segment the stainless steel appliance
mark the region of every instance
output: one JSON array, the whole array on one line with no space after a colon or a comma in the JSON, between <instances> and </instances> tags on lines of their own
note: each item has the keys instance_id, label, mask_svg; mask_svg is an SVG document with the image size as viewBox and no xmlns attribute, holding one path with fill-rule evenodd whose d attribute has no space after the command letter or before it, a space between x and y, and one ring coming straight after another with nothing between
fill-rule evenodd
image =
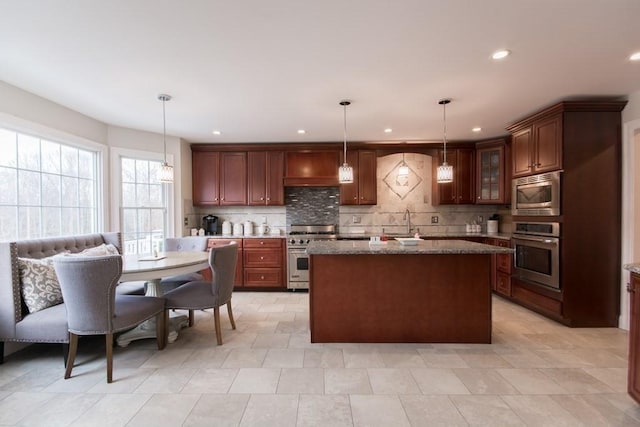
<instances>
[{"instance_id":1,"label":"stainless steel appliance","mask_svg":"<svg viewBox=\"0 0 640 427\"><path fill-rule=\"evenodd\" d=\"M306 253L306 249L309 243L314 240L336 240L337 237L335 225L291 225L287 238L287 249L288 257L287 268L288 272L287 279L287 289L309 289L309 259Z\"/></svg>"},{"instance_id":2,"label":"stainless steel appliance","mask_svg":"<svg viewBox=\"0 0 640 427\"><path fill-rule=\"evenodd\" d=\"M556 222L514 222L515 228L512 239L515 248L514 261L514 277L526 282L545 286L556 289L560 289L560 279L559 262L561 241L560 236L560 224Z\"/></svg>"},{"instance_id":3,"label":"stainless steel appliance","mask_svg":"<svg viewBox=\"0 0 640 427\"><path fill-rule=\"evenodd\" d=\"M555 216L560 215L561 211L560 199L561 195L561 172L557 171L547 173L512 179L512 214L520 216Z\"/></svg>"}]
</instances>

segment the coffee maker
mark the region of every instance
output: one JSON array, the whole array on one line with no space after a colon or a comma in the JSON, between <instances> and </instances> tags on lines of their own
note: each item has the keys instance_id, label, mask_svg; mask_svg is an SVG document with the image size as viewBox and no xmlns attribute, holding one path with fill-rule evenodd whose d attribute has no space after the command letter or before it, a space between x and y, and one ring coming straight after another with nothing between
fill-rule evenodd
<instances>
[{"instance_id":1,"label":"coffee maker","mask_svg":"<svg viewBox=\"0 0 640 427\"><path fill-rule=\"evenodd\" d=\"M202 227L205 231L205 235L215 235L219 233L217 233L218 223L218 217L213 215L208 215L203 217L202 226Z\"/></svg>"}]
</instances>

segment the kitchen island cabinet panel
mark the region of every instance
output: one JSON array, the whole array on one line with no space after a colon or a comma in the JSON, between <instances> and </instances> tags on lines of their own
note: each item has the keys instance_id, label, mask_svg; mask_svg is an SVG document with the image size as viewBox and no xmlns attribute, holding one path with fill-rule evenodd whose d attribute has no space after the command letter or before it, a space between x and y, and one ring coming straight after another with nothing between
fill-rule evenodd
<instances>
[{"instance_id":1,"label":"kitchen island cabinet panel","mask_svg":"<svg viewBox=\"0 0 640 427\"><path fill-rule=\"evenodd\" d=\"M640 403L640 274L633 272L630 276L630 282L627 287L630 297L630 313L629 336L628 369L628 392L635 401Z\"/></svg>"}]
</instances>

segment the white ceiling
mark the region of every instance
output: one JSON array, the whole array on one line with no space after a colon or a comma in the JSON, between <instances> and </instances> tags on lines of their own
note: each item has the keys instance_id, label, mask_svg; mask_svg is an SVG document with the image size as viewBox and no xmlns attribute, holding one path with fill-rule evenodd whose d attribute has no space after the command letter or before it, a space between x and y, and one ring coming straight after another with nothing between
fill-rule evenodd
<instances>
[{"instance_id":1,"label":"white ceiling","mask_svg":"<svg viewBox=\"0 0 640 427\"><path fill-rule=\"evenodd\" d=\"M640 61L628 61L629 54L640 51L640 0L196 0L184 1L156 0L0 0L0 79L108 124L162 133L162 103L156 99L160 92L174 96L166 105L167 133L194 142L281 142L342 141L342 110L339 101L346 98L354 101L347 111L348 140L438 140L442 138L442 108L436 101L447 96L454 100L447 108L448 139L480 139L505 134L504 126L555 101L597 96L618 97L640 90ZM501 62L490 59L491 53L499 48L511 49L512 55ZM480 135L470 132L474 125L484 128ZM382 133L385 127L393 127L393 134ZM211 135L214 128L223 131L221 136ZM306 129L306 135L297 135L297 129Z\"/></svg>"}]
</instances>

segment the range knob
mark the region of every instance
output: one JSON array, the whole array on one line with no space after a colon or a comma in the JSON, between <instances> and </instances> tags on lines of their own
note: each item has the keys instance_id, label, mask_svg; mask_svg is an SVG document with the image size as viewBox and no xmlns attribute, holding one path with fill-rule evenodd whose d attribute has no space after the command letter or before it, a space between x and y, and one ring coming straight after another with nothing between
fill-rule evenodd
<instances>
[{"instance_id":1,"label":"range knob","mask_svg":"<svg viewBox=\"0 0 640 427\"><path fill-rule=\"evenodd\" d=\"M312 239L306 239L306 242L304 243L309 244L311 240Z\"/></svg>"},{"instance_id":2,"label":"range knob","mask_svg":"<svg viewBox=\"0 0 640 427\"><path fill-rule=\"evenodd\" d=\"M292 239L289 240L290 245L291 244L295 244L296 240L292 238Z\"/></svg>"},{"instance_id":3,"label":"range knob","mask_svg":"<svg viewBox=\"0 0 640 427\"><path fill-rule=\"evenodd\" d=\"M299 244L304 244L304 239L299 239L299 243L298 241Z\"/></svg>"}]
</instances>

